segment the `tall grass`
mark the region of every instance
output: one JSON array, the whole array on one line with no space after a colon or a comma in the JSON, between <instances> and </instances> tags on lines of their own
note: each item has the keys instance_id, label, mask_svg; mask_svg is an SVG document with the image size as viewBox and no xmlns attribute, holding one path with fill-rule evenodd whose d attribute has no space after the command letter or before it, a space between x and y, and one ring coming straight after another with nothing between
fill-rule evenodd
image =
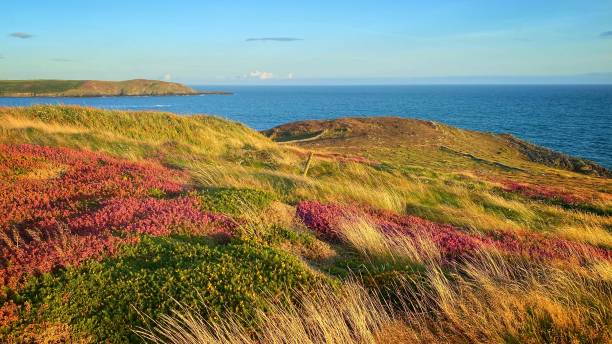
<instances>
[{"instance_id":1,"label":"tall grass","mask_svg":"<svg viewBox=\"0 0 612 344\"><path fill-rule=\"evenodd\" d=\"M101 151L135 160L154 159L171 166L187 170L199 184L206 185L255 188L276 193L284 202L292 204L303 199L317 199L321 201L366 203L377 208L418 215L431 220L483 231L494 229L551 231L572 240L610 247L609 228L612 224L612 218L517 197L509 197L496 191L499 183L482 181L483 175L461 170L450 173L448 169L420 166L420 160L411 161L397 160L390 152L382 158L388 158L386 168L379 168L374 164L342 161L327 157L315 158L308 178L301 177L301 169L307 154L305 150L275 143L257 132L237 123L210 116L180 116L168 113L154 112L111 111L74 106L33 106L20 108L0 108L0 142L13 143L32 143L54 146L63 146ZM611 199L606 181L580 175L580 179L562 180L573 193L585 192L594 205L602 209L608 209ZM546 183L541 176L533 176L535 183ZM401 152L413 154L412 148L407 147ZM556 176L551 182L559 183ZM511 178L524 178L520 174Z\"/></svg>"},{"instance_id":2,"label":"tall grass","mask_svg":"<svg viewBox=\"0 0 612 344\"><path fill-rule=\"evenodd\" d=\"M371 295L360 284L348 283L339 291L327 286L320 286L317 294L300 293L298 302L280 303L271 303L267 312L260 311L258 314L260 326L256 332L245 326L238 319L224 318L219 322L211 322L183 307L176 310L171 315L163 316L155 328L137 330L142 337L154 343L190 344L223 343L235 344L242 343L298 344L321 343L341 344L362 343L371 343L375 341L376 335L387 324L391 323L391 316L385 305Z\"/></svg>"},{"instance_id":3,"label":"tall grass","mask_svg":"<svg viewBox=\"0 0 612 344\"><path fill-rule=\"evenodd\" d=\"M444 339L449 342L484 343L574 343L578 342L603 343L611 341L612 302L609 296L612 291L611 279L602 280L600 272L589 269L574 268L569 270L515 260L484 252L480 257L460 267L450 275L439 269L428 269L427 284L417 284L416 290L408 289L404 296L406 302L421 311L407 314L408 321L415 323L428 334ZM604 270L612 268L608 263L601 263L607 265L598 267Z\"/></svg>"},{"instance_id":4,"label":"tall grass","mask_svg":"<svg viewBox=\"0 0 612 344\"><path fill-rule=\"evenodd\" d=\"M75 106L55 106L37 105L29 107L0 108L0 141L21 142L59 143L64 146L102 150L122 156L124 151L136 149L140 146L145 145L155 148L159 151L189 156L194 153L201 155L217 156L225 153L228 147L237 148L247 144L257 148L276 147L269 139L241 124L211 116L183 116L159 112L137 112L104 110ZM32 136L32 131L36 131L36 137Z\"/></svg>"},{"instance_id":5,"label":"tall grass","mask_svg":"<svg viewBox=\"0 0 612 344\"><path fill-rule=\"evenodd\" d=\"M425 274L416 280L408 275L396 279L394 295L399 299L392 304L382 301L376 289L366 289L355 279L345 282L339 290L323 286L315 293L299 293L297 303L291 303L272 301L267 311L259 311L260 324L255 330L246 327L237 319L226 319L213 323L184 308L178 308L173 314L164 316L155 328L139 330L142 336L156 343L177 343L186 344L224 342L231 343L467 343L606 343L612 339L612 266L609 262L593 261L587 266L556 266L543 263L534 263L518 257L505 256L493 251L482 252L468 260L449 267L442 267L430 244L428 250L416 249L414 241L400 241L392 235L386 235L365 221L354 221L343 226L344 238L368 259L412 260L420 262L426 266Z\"/></svg>"},{"instance_id":6,"label":"tall grass","mask_svg":"<svg viewBox=\"0 0 612 344\"><path fill-rule=\"evenodd\" d=\"M318 241L307 247L289 247L289 251L315 261L311 270L317 270L317 263L342 254L348 245L351 257L359 255L359 263L395 267L402 264L418 264L425 268L402 273L389 288L395 288L393 304L381 299L382 294L370 282L361 284L358 279L345 281L339 289L323 286L313 293L296 292L296 301L270 300L268 307L259 311L255 328L245 326L242 319L228 318L213 322L185 307L179 307L171 314L164 316L154 329L141 329L139 333L153 342L190 343L369 343L373 342L534 343L610 342L612 329L612 266L610 262L592 261L584 265L537 262L492 251L483 252L456 263L443 265L440 252L430 239L423 237L409 238L398 233L385 233L363 219L348 219L341 227L342 248ZM547 231L571 240L611 248L612 244L612 217L564 207L499 191L494 182L482 181L483 175L469 172L451 173L435 155L437 170L424 167L408 168L404 159L381 166L320 157L314 161L308 177L300 175L306 151L286 146L280 146L243 125L209 116L184 117L166 113L111 111L69 106L34 106L26 108L0 108L0 141L12 144L22 142L83 148L108 152L131 159L153 159L185 170L190 177L189 189L206 192L207 188L246 188L267 191L280 201L276 210L254 208L247 200L235 199L235 207L242 210L234 216L242 222L243 237L268 244L274 233L270 227L291 229L294 210L291 205L303 200L368 204L375 208L419 215L433 221L461 226L472 230ZM604 209L610 204L609 183L588 177L566 174L574 179L553 178L573 184L572 193L584 190L593 194L592 205ZM30 170L23 177L43 179L62 174L62 166L41 165L41 169ZM21 245L22 238L8 231L0 240L9 245ZM529 175L543 184L544 176ZM482 167L474 163L465 168Z\"/></svg>"},{"instance_id":7,"label":"tall grass","mask_svg":"<svg viewBox=\"0 0 612 344\"><path fill-rule=\"evenodd\" d=\"M439 263L441 259L440 253L434 242L428 238L424 237L411 238L400 233L395 233L390 235L382 232L374 225L362 219L356 219L343 222L340 226L341 235L342 239L353 247L363 256L371 262L382 261L390 261L396 263L408 263L433 264L433 262Z\"/></svg>"}]
</instances>

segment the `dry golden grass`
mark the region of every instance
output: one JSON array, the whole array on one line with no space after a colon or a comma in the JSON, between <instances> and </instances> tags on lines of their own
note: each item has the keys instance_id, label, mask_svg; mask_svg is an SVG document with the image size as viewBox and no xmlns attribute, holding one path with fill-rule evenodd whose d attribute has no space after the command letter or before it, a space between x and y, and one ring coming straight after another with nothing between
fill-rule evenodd
<instances>
[{"instance_id":1,"label":"dry golden grass","mask_svg":"<svg viewBox=\"0 0 612 344\"><path fill-rule=\"evenodd\" d=\"M143 337L155 343L191 344L220 343L236 344L242 343L300 344L319 343L341 344L362 343L374 343L377 334L388 324L392 323L392 319L385 306L358 284L350 283L342 287L339 291L323 285L318 288L317 294L299 294L299 302L271 303L268 312L259 312L259 329L255 334L236 319L226 318L220 322L214 323L206 321L201 317L184 308L176 310L171 316L163 316L155 329L138 331Z\"/></svg>"},{"instance_id":2,"label":"dry golden grass","mask_svg":"<svg viewBox=\"0 0 612 344\"><path fill-rule=\"evenodd\" d=\"M304 199L315 199L326 202L360 203L399 213L409 213L442 223L447 223L477 231L501 230L522 232L528 230L553 232L569 240L603 246L612 247L612 234L608 231L612 224L612 218L579 211L574 211L553 205L516 199L505 198L491 191L492 186L487 184L475 190L471 180L457 182L452 179L454 175L441 175L435 180L424 178L416 178L410 181L404 178L380 172L361 164L352 163L340 164L341 172L333 175L322 177L303 177L297 173L278 171L264 170L219 162L207 164L196 163L190 168L197 183L204 186L243 187L268 191L280 195L282 200L290 203Z\"/></svg>"},{"instance_id":3,"label":"dry golden grass","mask_svg":"<svg viewBox=\"0 0 612 344\"><path fill-rule=\"evenodd\" d=\"M47 123L42 121L16 117L10 116L3 116L3 123L2 127L6 129L37 129L46 133L55 134L81 134L87 132L86 129L64 125L65 124Z\"/></svg>"},{"instance_id":4,"label":"dry golden grass","mask_svg":"<svg viewBox=\"0 0 612 344\"><path fill-rule=\"evenodd\" d=\"M468 263L450 277L438 269L428 270L428 278L433 288L420 286L418 291L407 298L412 305L416 304L429 316L410 315L409 319L420 322L436 335L454 342L501 343L505 342L538 343L606 342L611 339L612 301L609 296L612 291L610 281L601 280L599 274L585 269L566 270L543 266L534 266L524 262L510 260L492 253L485 253ZM609 265L598 269L611 269Z\"/></svg>"},{"instance_id":5,"label":"dry golden grass","mask_svg":"<svg viewBox=\"0 0 612 344\"><path fill-rule=\"evenodd\" d=\"M153 157L185 170L193 176L196 184L205 186L250 188L269 191L281 196L283 202L292 204L305 198L331 202L354 202L368 204L376 208L418 215L434 221L448 223L478 231L499 230L521 231L528 230L555 232L570 240L611 247L609 229L612 224L612 218L563 208L525 199L508 199L493 190L501 184L487 180L513 179L547 186L549 181L556 188L591 197L593 204L603 209L610 208L610 181L542 167L546 172L545 176L503 171L483 172L476 163L464 164L452 159L444 163L438 149L422 159L435 159L436 166L431 166L418 159L424 153L408 146L390 152L386 149L373 155L384 160L388 168L379 168L376 164L343 161L332 158L315 158L308 177L301 177L303 165L310 150L276 143L243 125L209 116L185 117L167 113L149 112L110 111L72 106L34 106L25 108L0 108L0 142L18 143L22 142L83 148L107 152L134 160ZM424 130L447 130L443 125L436 129L424 124ZM322 147L314 151L333 151L339 147ZM444 164L460 164L449 170ZM262 169L261 161L271 165ZM452 128L454 135L461 132Z\"/></svg>"},{"instance_id":6,"label":"dry golden grass","mask_svg":"<svg viewBox=\"0 0 612 344\"><path fill-rule=\"evenodd\" d=\"M179 155L183 158L191 156L217 158L229 152L234 152L245 146L258 150L268 149L290 153L255 131L238 123L225 120L212 116L183 116L159 112L137 112L104 110L75 106L53 106L38 105L29 107L0 107L0 142L18 143L25 142L81 148L103 151L125 157L131 155L140 159L157 155L170 153Z\"/></svg>"},{"instance_id":7,"label":"dry golden grass","mask_svg":"<svg viewBox=\"0 0 612 344\"><path fill-rule=\"evenodd\" d=\"M370 261L391 261L397 263L403 262L408 263L432 264L439 263L441 259L440 253L434 242L425 237L420 237L413 239L400 233L390 235L384 233L374 225L362 219L353 219L342 222L340 226L340 234L343 240L350 245L366 258Z\"/></svg>"},{"instance_id":8,"label":"dry golden grass","mask_svg":"<svg viewBox=\"0 0 612 344\"><path fill-rule=\"evenodd\" d=\"M43 165L32 169L23 174L19 175L19 177L24 179L43 180L56 178L63 174L66 170L66 166L54 164L41 164Z\"/></svg>"},{"instance_id":9,"label":"dry golden grass","mask_svg":"<svg viewBox=\"0 0 612 344\"><path fill-rule=\"evenodd\" d=\"M584 225L580 226L574 225L560 227L557 231L557 233L564 238L574 241L588 243L592 245L599 245L612 248L612 234L609 230L605 230L603 226L591 225Z\"/></svg>"},{"instance_id":10,"label":"dry golden grass","mask_svg":"<svg viewBox=\"0 0 612 344\"><path fill-rule=\"evenodd\" d=\"M608 209L611 201L609 181L525 163L516 166L536 171L532 173L499 171L458 156L449 156L437 149L389 149L383 146L379 158L392 160L387 164L361 163L336 160L331 155L315 160L307 178L300 175L309 150L274 143L256 132L239 124L207 116L182 117L170 114L106 111L76 107L35 106L28 108L0 108L0 142L17 143L24 142L104 151L135 160L155 158L189 172L195 187L214 187L247 188L268 191L280 200L262 211L253 209L245 203L237 217L248 222L248 239L265 241L272 225L295 229L300 226L292 222L295 203L305 199L333 202L363 203L375 208L418 215L437 222L454 224L472 230L545 231L573 241L612 248L612 217L564 208L560 206L502 193L497 189L501 184L488 181L487 177L506 178L585 194L599 209ZM443 266L436 245L426 238L410 239L404 236L384 233L362 219L350 219L341 226L343 240L364 258L365 263L421 264L427 272L416 277L408 273L396 281L400 307L382 303L376 291L367 290L356 281L345 282L339 290L323 286L315 294L298 293L296 304L271 300L268 310L259 312L260 323L256 329L245 327L240 319L225 318L214 324L180 306L172 315L163 317L156 329L140 333L155 342L188 343L392 343L408 342L423 343L536 343L611 342L612 321L612 265L608 262L594 261L585 266L566 264L555 266L507 257L495 252L483 252L473 259L453 266ZM280 248L315 262L337 258L342 249L316 239L311 246L284 242ZM32 171L28 177L51 178L62 170L51 168ZM20 237L8 232L1 239L9 245L20 245ZM48 338L65 338L65 328L58 326L48 332ZM474 146L476 155L491 158L491 154ZM470 140L460 141L462 151L468 151ZM514 157L507 156L500 161L512 166Z\"/></svg>"},{"instance_id":11,"label":"dry golden grass","mask_svg":"<svg viewBox=\"0 0 612 344\"><path fill-rule=\"evenodd\" d=\"M154 329L140 331L141 335L157 343L178 343L185 344L221 342L230 343L390 343L391 337L398 343L605 343L611 340L612 301L610 297L612 282L609 278L601 280L602 273L610 277L611 265L597 265L592 269L562 270L554 267L534 266L522 262L509 260L493 253L483 253L479 259L467 263L450 274L439 266L429 265L424 283L417 284L416 290L409 277L397 283L397 292L403 305L398 308L381 302L376 292L368 291L355 281L345 283L339 292L323 286L314 294L299 294L300 303L272 303L268 311L259 313L260 325L255 332L243 326L237 319L225 318L219 323L211 323L185 309L179 309L169 316L164 316Z\"/></svg>"},{"instance_id":12,"label":"dry golden grass","mask_svg":"<svg viewBox=\"0 0 612 344\"><path fill-rule=\"evenodd\" d=\"M355 180L351 181L339 181L335 183L326 183L320 185L320 193L323 197L319 199L325 199L344 202L355 202L364 204L368 204L376 208L398 212L403 212L406 205L402 193L397 191L382 184L378 187L373 187L367 186Z\"/></svg>"}]
</instances>

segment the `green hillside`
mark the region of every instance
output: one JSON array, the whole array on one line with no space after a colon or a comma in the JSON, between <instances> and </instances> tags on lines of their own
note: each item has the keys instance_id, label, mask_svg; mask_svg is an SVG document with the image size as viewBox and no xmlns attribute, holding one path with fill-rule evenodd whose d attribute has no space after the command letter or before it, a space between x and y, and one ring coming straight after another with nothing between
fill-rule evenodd
<instances>
[{"instance_id":1,"label":"green hillside","mask_svg":"<svg viewBox=\"0 0 612 344\"><path fill-rule=\"evenodd\" d=\"M165 95L185 95L208 94L228 94L227 92L209 91L197 91L183 85L176 83L153 80L134 79L136 80L117 81L75 80L0 80L0 97L85 97L108 96L142 96Z\"/></svg>"},{"instance_id":2,"label":"green hillside","mask_svg":"<svg viewBox=\"0 0 612 344\"><path fill-rule=\"evenodd\" d=\"M114 111L74 106L0 107L0 290L0 343L219 343L524 343L609 342L612 319L612 182L603 166L577 169L528 153L540 149L501 136L458 129L443 124L398 118L347 119L293 123L260 133L239 123L208 115L180 116L173 113Z\"/></svg>"}]
</instances>

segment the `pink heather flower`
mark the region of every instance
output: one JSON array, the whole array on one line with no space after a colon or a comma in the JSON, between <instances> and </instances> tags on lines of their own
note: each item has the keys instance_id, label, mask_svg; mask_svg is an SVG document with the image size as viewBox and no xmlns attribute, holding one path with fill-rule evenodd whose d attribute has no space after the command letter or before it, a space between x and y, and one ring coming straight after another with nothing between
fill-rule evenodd
<instances>
[{"instance_id":1,"label":"pink heather flower","mask_svg":"<svg viewBox=\"0 0 612 344\"><path fill-rule=\"evenodd\" d=\"M511 192L515 192L529 198L540 200L559 201L568 205L576 205L584 202L584 200L575 195L571 194L571 193L535 185L519 183L511 181L502 181L504 191Z\"/></svg>"},{"instance_id":2,"label":"pink heather flower","mask_svg":"<svg viewBox=\"0 0 612 344\"><path fill-rule=\"evenodd\" d=\"M31 145L0 145L0 220L0 285L18 289L29 275L48 272L60 267L75 266L88 259L95 259L115 254L120 245L136 243L138 234L167 235L177 230L194 234L211 233L231 235L237 224L232 219L220 214L213 214L201 211L194 197L181 197L170 199L157 199L149 196L153 190L171 195L184 191L185 174L150 163L138 163L117 159L105 154ZM33 170L45 170L50 166L61 167L62 173L45 179L30 178L28 173ZM115 236L114 232L124 232L121 237Z\"/></svg>"},{"instance_id":3,"label":"pink heather flower","mask_svg":"<svg viewBox=\"0 0 612 344\"><path fill-rule=\"evenodd\" d=\"M376 210L368 206L350 205L343 205L331 203L325 204L314 201L303 201L298 204L295 215L308 227L325 239L339 240L340 223L351 218L362 218L374 224L387 233L400 233L411 237L424 236L429 237L439 248L445 260L450 261L468 256L481 248L496 248L506 253L527 256L533 259L540 259L585 260L591 257L596 257L602 259L612 259L612 251L601 248L596 248L589 245L571 242L563 239L549 237L535 233L515 234L517 233L495 231L487 235L481 235L471 234L451 225L435 223L416 216L408 216L400 215L387 211Z\"/></svg>"}]
</instances>

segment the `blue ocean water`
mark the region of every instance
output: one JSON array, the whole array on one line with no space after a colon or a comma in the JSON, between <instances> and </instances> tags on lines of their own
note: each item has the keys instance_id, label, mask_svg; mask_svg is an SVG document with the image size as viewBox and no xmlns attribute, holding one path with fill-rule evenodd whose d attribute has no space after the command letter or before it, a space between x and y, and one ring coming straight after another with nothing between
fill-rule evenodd
<instances>
[{"instance_id":1,"label":"blue ocean water","mask_svg":"<svg viewBox=\"0 0 612 344\"><path fill-rule=\"evenodd\" d=\"M350 116L380 116L389 115L434 120L462 128L499 133L509 133L533 143L576 156L588 158L608 167L612 167L612 85L420 85L416 86L212 86L194 88L232 91L235 95L225 96L107 97L103 98L0 98L0 106L30 105L39 103L52 104L60 103L85 105L111 109L168 111L181 114L193 114L200 113L213 114L239 121L259 130L268 128L288 122L309 119L325 119Z\"/></svg>"}]
</instances>

